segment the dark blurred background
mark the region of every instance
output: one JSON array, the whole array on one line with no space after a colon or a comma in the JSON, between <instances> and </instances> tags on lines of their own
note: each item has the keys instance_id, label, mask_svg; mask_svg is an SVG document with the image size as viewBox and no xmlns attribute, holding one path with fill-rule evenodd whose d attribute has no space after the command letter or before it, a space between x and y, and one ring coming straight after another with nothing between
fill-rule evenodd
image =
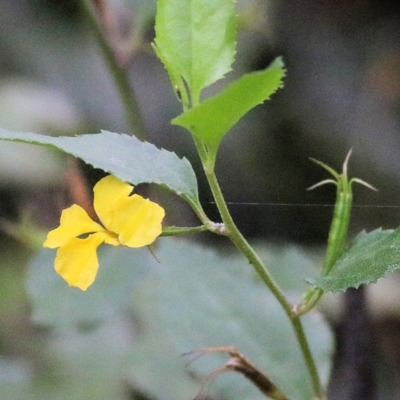
<instances>
[{"instance_id":1,"label":"dark blurred background","mask_svg":"<svg viewBox=\"0 0 400 400\"><path fill-rule=\"evenodd\" d=\"M327 177L326 172L308 160L311 156L339 170L349 149L354 148L348 172L379 188L377 193L356 184L351 236L363 229L396 228L400 221L400 3L395 1L360 0L338 1L240 0L237 7L241 15L237 59L228 81L244 72L265 68L277 55L282 55L287 69L284 89L273 96L272 100L250 112L223 141L217 167L222 187L238 224L248 237L312 245L323 245L326 241L336 188L327 186L306 193L306 188ZM126 133L128 128L120 101L98 47L85 22L77 0L0 0L0 127L55 135L62 134L70 135L107 130ZM209 214L218 219L205 184L190 136L179 128L171 126L169 121L182 111L172 91L165 71L149 46L153 36L154 1L109 0L110 20L124 44L135 31L141 45L127 64L151 142L189 158L197 168L202 200ZM65 205L67 182L64 178L68 165L65 158L43 149L18 144L0 143L0 215L3 229L2 246L6 251L16 245L7 259L13 259L18 245L11 237L7 224L27 215L42 226L55 226L60 208ZM397 307L386 314L381 310L388 304L378 289L373 296L375 315L385 338L394 365L400 361L399 343L393 344L400 332ZM25 325L26 309L22 305L20 319L0 333L0 347L15 346L8 331ZM183 205L170 201L172 221L180 224L193 221L190 213ZM397 286L389 291L397 299ZM382 323L386 316L390 324Z\"/></svg>"}]
</instances>

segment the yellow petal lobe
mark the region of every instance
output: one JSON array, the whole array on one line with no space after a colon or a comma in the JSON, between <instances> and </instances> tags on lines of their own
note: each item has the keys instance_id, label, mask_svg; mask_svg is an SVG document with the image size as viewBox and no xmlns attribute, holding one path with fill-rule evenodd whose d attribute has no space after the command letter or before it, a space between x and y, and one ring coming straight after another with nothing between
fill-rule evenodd
<instances>
[{"instance_id":1,"label":"yellow petal lobe","mask_svg":"<svg viewBox=\"0 0 400 400\"><path fill-rule=\"evenodd\" d=\"M43 245L45 247L54 248L62 246L67 243L73 238L75 238L83 234L104 231L103 227L91 219L83 208L75 204L68 208L62 211L59 227L49 232L46 240Z\"/></svg>"},{"instance_id":2,"label":"yellow petal lobe","mask_svg":"<svg viewBox=\"0 0 400 400\"><path fill-rule=\"evenodd\" d=\"M118 212L113 221L113 228L114 232L119 233L119 239L120 243L130 247L141 247L153 243L162 231L162 221L165 215L164 209L156 203L155 203L138 195L134 195L126 199L121 199L118 204Z\"/></svg>"},{"instance_id":3,"label":"yellow petal lobe","mask_svg":"<svg viewBox=\"0 0 400 400\"><path fill-rule=\"evenodd\" d=\"M130 184L123 182L114 176L112 175L108 175L100 180L94 187L94 208L100 220L106 229L116 232L111 227L114 217L119 211L116 205L121 199L128 198L134 188Z\"/></svg>"},{"instance_id":4,"label":"yellow petal lobe","mask_svg":"<svg viewBox=\"0 0 400 400\"><path fill-rule=\"evenodd\" d=\"M55 261L55 271L71 286L77 287L84 291L94 282L98 269L99 265L96 251L98 247L104 241L106 233L100 232L91 235L84 239L73 238L69 242L58 249Z\"/></svg>"},{"instance_id":5,"label":"yellow petal lobe","mask_svg":"<svg viewBox=\"0 0 400 400\"><path fill-rule=\"evenodd\" d=\"M69 285L85 290L94 282L99 266L97 255L97 248L102 242L115 246L125 245L131 247L141 247L151 244L162 233L162 221L165 215L164 209L155 203L138 195L130 196L133 188L130 184L122 182L116 177L109 175L98 182L94 188L94 208L103 226L90 219L84 209L75 204L62 212L59 227L49 232L46 240L43 246L53 248L59 247L55 261L55 270ZM78 237L85 234L90 234L84 238Z\"/></svg>"},{"instance_id":6,"label":"yellow petal lobe","mask_svg":"<svg viewBox=\"0 0 400 400\"><path fill-rule=\"evenodd\" d=\"M114 246L121 246L121 244L119 240L118 235L112 232L106 231L107 235L104 240L105 243Z\"/></svg>"}]
</instances>

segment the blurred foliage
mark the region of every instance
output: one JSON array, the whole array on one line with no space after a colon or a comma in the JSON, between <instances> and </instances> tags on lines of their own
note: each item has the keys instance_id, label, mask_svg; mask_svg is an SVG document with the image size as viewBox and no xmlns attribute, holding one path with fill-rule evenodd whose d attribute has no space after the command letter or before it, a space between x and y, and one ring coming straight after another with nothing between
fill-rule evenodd
<instances>
[{"instance_id":1,"label":"blurred foliage","mask_svg":"<svg viewBox=\"0 0 400 400\"><path fill-rule=\"evenodd\" d=\"M302 360L289 324L279 305L250 272L244 269L242 257L227 253L223 258L214 251L187 241L166 238L160 240L155 252L158 262L147 249L132 250L103 247L100 256L100 271L95 283L86 293L70 287L53 271L54 251L41 250L30 264L27 277L27 292L33 308L33 322L52 329L50 344L59 344L53 350L57 358L74 370L88 369L69 389L60 382L62 393L71 393L86 382L88 393L94 384L112 386L109 376L105 382L103 374L112 372L119 380L153 397L174 400L194 397L200 389L199 380L191 378L190 372L195 371L198 378L203 378L224 363L219 356L205 356L188 368L179 354L203 347L227 345L237 347L271 376L289 393L299 399L309 399L308 375L302 366ZM305 251L294 247L258 247L291 297L298 299L304 286L300 276L315 274L312 261ZM319 315L310 315L304 322L320 367L326 380L328 376L332 341L329 330ZM210 387L222 397L241 400L257 398L257 391L242 378L228 376L219 378ZM110 345L104 344L106 328L109 332ZM96 398L101 390L91 397L86 393L86 399ZM120 345L113 349L114 340L120 340ZM189 253L191 262L186 262ZM64 352L67 347L70 355Z\"/></svg>"}]
</instances>

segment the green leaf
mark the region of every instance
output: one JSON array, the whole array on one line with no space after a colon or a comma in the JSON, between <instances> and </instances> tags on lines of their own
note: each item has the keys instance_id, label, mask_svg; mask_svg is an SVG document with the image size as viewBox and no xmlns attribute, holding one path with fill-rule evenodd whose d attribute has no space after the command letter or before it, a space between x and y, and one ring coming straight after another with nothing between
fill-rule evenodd
<instances>
[{"instance_id":1,"label":"green leaf","mask_svg":"<svg viewBox=\"0 0 400 400\"><path fill-rule=\"evenodd\" d=\"M71 371L89 368L83 375L72 374L77 378L64 391L69 394L75 390L90 390L96 394L83 396L71 395L68 398L105 398L106 394L102 397L93 389L93 385L103 385L110 381L101 374L112 361L110 368L119 372L119 380L129 381L133 387L155 398L170 400L186 400L189 392L193 398L199 389L199 384L191 378L183 359L159 328L159 320L156 316L158 277L153 270L161 268L147 248L138 249L118 248L110 246L102 246L99 253L100 268L95 283L85 292L69 286L55 272L53 267L55 251L47 249L41 250L29 264L26 283L27 293L33 310L31 318L34 323L53 329L52 336L56 338L60 348L56 350L57 358L65 358ZM120 347L124 354L113 354L112 350L106 358L104 354L111 347L100 341L93 342L103 328L124 319L123 327L132 329L131 324L126 324L126 318L131 318L139 327L134 333L134 344L130 343L128 348L122 342ZM62 339L67 332L67 337L77 343L87 338L88 342L78 353L70 354L66 350ZM94 364L90 367L85 363L96 358L92 353L96 353L96 345L98 355L108 362ZM132 335L132 331L122 334L120 330L118 334L111 332L112 336L119 340ZM95 375L100 375L101 382L94 378L86 379L89 371ZM0 393L10 393L1 386ZM31 394L34 388L29 387L25 389ZM54 390L59 391L59 387L54 382ZM3 398L21 398L16 395ZM157 244L153 251L158 254ZM0 383L2 366L0 362ZM48 398L56 399L54 394ZM116 325L115 330L122 329ZM110 394L108 398L116 398Z\"/></svg>"},{"instance_id":2,"label":"green leaf","mask_svg":"<svg viewBox=\"0 0 400 400\"><path fill-rule=\"evenodd\" d=\"M99 255L100 263L99 276L86 293L70 287L53 271L54 251L43 249L29 267L27 288L33 305L33 321L65 331L80 328L80 333L89 333L89 341L104 324L110 326L130 310L138 328L135 332L135 344L128 349L124 346L119 357L113 359L113 369L126 371L118 377L130 382L137 388L153 397L168 400L195 398L199 387L187 374L195 370L201 380L226 362L228 358L215 355L205 356L185 369L181 353L212 345L234 345L282 387L289 397L301 400L311 399L311 390L308 377L290 326L284 313L265 287L260 284L240 255L222 257L211 250L186 241L162 237L154 251L160 263L156 262L147 249L127 249L103 246ZM312 273L313 262L305 252L293 247L264 247L258 249L291 298L301 296L304 282L298 277ZM312 313L303 318L306 331L321 374L327 378L331 349L330 333L327 326L318 314ZM242 375L230 373L216 378L210 386L224 398L235 400L253 400L262 396ZM94 346L83 346L69 357L68 364L72 371L83 366L97 350ZM90 382L82 378L82 390L90 390ZM64 348L63 358L71 353L68 342ZM92 398L88 396L69 396L73 398ZM98 373L95 363L93 374ZM78 377L73 384L79 385Z\"/></svg>"},{"instance_id":3,"label":"green leaf","mask_svg":"<svg viewBox=\"0 0 400 400\"><path fill-rule=\"evenodd\" d=\"M160 283L154 274L137 287L132 294L131 310L135 319L140 324L140 328L136 333L134 346L124 355L132 366L128 372L129 379L133 386L152 399L175 400L183 400L194 399L200 388L200 384L190 374L186 361L171 343L168 337L160 327L160 319L157 300Z\"/></svg>"},{"instance_id":4,"label":"green leaf","mask_svg":"<svg viewBox=\"0 0 400 400\"><path fill-rule=\"evenodd\" d=\"M95 400L125 399L127 395L130 370L138 372L139 376L143 376L143 369L140 359L129 358L128 354L137 347L137 331L133 332L132 316L127 315L131 308L132 293L146 281L151 270L158 264L147 248L137 249L118 248L110 246L102 246L99 256L100 264L99 274L95 282L85 293L69 286L53 271L54 251L43 249L29 265L26 284L30 305L33 309L32 321L47 328L53 328L50 335L32 336L31 350L26 359L19 357L18 361L24 369L0 362L0 398L26 400L52 400L75 399ZM39 366L34 363L36 352L40 357L41 362ZM148 306L138 302L137 307ZM182 366L181 371L186 372Z\"/></svg>"},{"instance_id":5,"label":"green leaf","mask_svg":"<svg viewBox=\"0 0 400 400\"><path fill-rule=\"evenodd\" d=\"M99 400L122 399L126 398L127 388L121 382L125 379L126 369L125 354L134 344L131 335L129 322L126 317L119 315L109 319L95 329L77 332L66 332L60 333L52 332L52 337L48 342L43 352L51 354L57 362L51 372L46 367L34 372L42 374L42 385L37 384L38 378L37 374L32 381L29 400L57 400L74 399Z\"/></svg>"},{"instance_id":6,"label":"green leaf","mask_svg":"<svg viewBox=\"0 0 400 400\"><path fill-rule=\"evenodd\" d=\"M16 132L0 129L0 140L38 144L50 146L80 158L85 162L112 174L122 180L136 185L140 183L155 183L168 189L192 203L198 204L197 181L191 165L187 159L180 159L175 153L160 149L149 143L143 142L132 136L103 131L99 134L94 134L71 137L53 137L32 133Z\"/></svg>"},{"instance_id":7,"label":"green leaf","mask_svg":"<svg viewBox=\"0 0 400 400\"><path fill-rule=\"evenodd\" d=\"M271 378L290 398L309 400L312 396L312 390L309 378L291 327L284 312L271 294L253 275L248 273L248 266L240 256L221 257L215 252L209 249L196 246L189 242L176 240L172 243L161 238L161 248L157 255L161 263L158 269L161 283L158 288L160 324L168 331L168 336L182 353L210 346L235 346ZM303 318L306 331L320 371L326 380L331 352L331 338L329 329L320 316L315 313ZM211 383L211 388L216 389L223 398L234 400L253 400L262 396L243 376L236 374L224 374ZM205 378L216 369L224 365L229 357L216 355L205 355L199 360L191 364L190 369L194 369L200 377ZM283 250L280 258L277 254L274 268L282 270L282 265L278 260L286 257ZM297 266L297 257L285 271L290 281L293 265ZM290 282L292 296L297 293ZM190 254L190 264L186 261Z\"/></svg>"},{"instance_id":8,"label":"green leaf","mask_svg":"<svg viewBox=\"0 0 400 400\"><path fill-rule=\"evenodd\" d=\"M55 250L41 249L29 264L26 283L27 293L33 309L32 319L35 323L55 328L61 331L88 327L96 325L116 315L129 306L132 292L143 280L156 262L147 248L138 249L118 248L107 246L101 246L99 257L100 267L95 283L85 292L69 286L54 270Z\"/></svg>"},{"instance_id":9,"label":"green leaf","mask_svg":"<svg viewBox=\"0 0 400 400\"><path fill-rule=\"evenodd\" d=\"M177 85L181 92L186 91L182 78L192 93L192 100L197 101L202 90L224 76L231 69L231 65L234 59L237 27L237 17L234 10L235 0L159 0L157 5L155 50L158 56L164 64L170 76L173 86Z\"/></svg>"},{"instance_id":10,"label":"green leaf","mask_svg":"<svg viewBox=\"0 0 400 400\"><path fill-rule=\"evenodd\" d=\"M280 56L265 70L246 74L233 83L226 87L223 91L184 113L172 120L172 123L186 128L198 139L204 142L207 146L211 158L215 159L218 147L225 134L250 110L266 100L282 86L282 80L285 76L284 65Z\"/></svg>"},{"instance_id":11,"label":"green leaf","mask_svg":"<svg viewBox=\"0 0 400 400\"><path fill-rule=\"evenodd\" d=\"M355 238L353 246L345 252L335 265L331 273L327 276L312 280L307 280L312 284L324 290L333 292L344 291L350 287L358 287L363 284L374 283L388 272L392 272L400 268L400 227L396 230L384 230L378 229L368 233L362 232Z\"/></svg>"}]
</instances>

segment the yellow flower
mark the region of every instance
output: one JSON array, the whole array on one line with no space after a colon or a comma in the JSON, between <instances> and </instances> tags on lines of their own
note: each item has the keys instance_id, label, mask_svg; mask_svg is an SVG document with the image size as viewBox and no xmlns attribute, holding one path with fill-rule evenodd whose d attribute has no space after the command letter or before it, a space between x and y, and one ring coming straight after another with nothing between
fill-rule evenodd
<instances>
[{"instance_id":1,"label":"yellow flower","mask_svg":"<svg viewBox=\"0 0 400 400\"><path fill-rule=\"evenodd\" d=\"M132 189L131 185L123 182L110 174L98 182L94 188L94 207L101 224L94 221L89 217L85 210L76 204L62 211L59 227L49 232L43 247L58 248L55 263L55 271L67 281L70 286L75 286L85 291L95 280L99 265L96 251L100 244L105 243L115 246L123 245L135 248L151 244L162 232L162 223L165 213L164 209L157 204L136 194L130 196Z\"/></svg>"}]
</instances>

